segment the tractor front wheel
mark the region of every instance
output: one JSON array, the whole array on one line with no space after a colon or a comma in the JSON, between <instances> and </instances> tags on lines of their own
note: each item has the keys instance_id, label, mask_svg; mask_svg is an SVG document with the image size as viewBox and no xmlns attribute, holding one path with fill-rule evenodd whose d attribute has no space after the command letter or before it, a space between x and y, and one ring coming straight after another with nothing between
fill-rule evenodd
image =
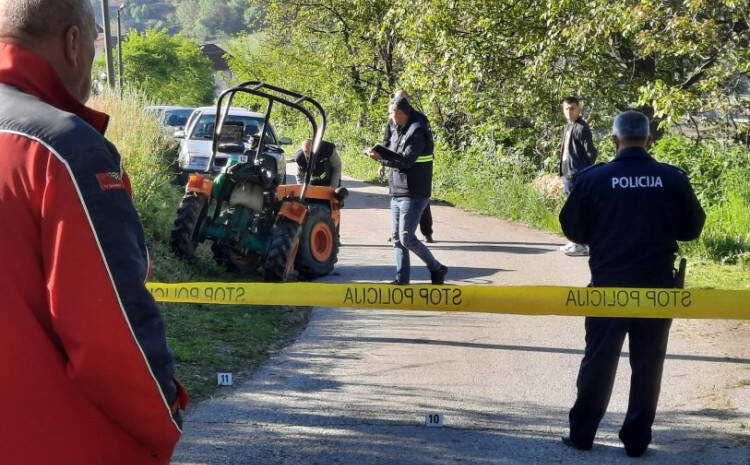
<instances>
[{"instance_id":1,"label":"tractor front wheel","mask_svg":"<svg viewBox=\"0 0 750 465\"><path fill-rule=\"evenodd\" d=\"M170 240L170 246L174 254L182 258L192 258L199 241L198 233L202 224L205 219L208 206L207 198L192 192L186 194L183 198L177 211L177 216L173 224Z\"/></svg>"},{"instance_id":2,"label":"tractor front wheel","mask_svg":"<svg viewBox=\"0 0 750 465\"><path fill-rule=\"evenodd\" d=\"M266 280L275 281L286 281L290 276L294 268L294 258L297 252L298 244L296 237L298 225L292 221L286 219L282 219L273 227L268 250L263 265L263 275Z\"/></svg>"},{"instance_id":3,"label":"tractor front wheel","mask_svg":"<svg viewBox=\"0 0 750 465\"><path fill-rule=\"evenodd\" d=\"M299 241L299 251L297 255L295 265L300 274L307 279L312 279L326 275L332 271L337 260L339 245L338 235L329 211L323 208L313 208L308 215L303 226Z\"/></svg>"}]
</instances>

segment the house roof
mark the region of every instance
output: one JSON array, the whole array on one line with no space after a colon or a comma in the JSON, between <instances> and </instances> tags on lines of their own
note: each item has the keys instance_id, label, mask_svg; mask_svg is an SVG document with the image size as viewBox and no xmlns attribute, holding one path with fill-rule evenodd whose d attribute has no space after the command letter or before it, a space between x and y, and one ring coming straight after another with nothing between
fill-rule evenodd
<instances>
[{"instance_id":1,"label":"house roof","mask_svg":"<svg viewBox=\"0 0 750 465\"><path fill-rule=\"evenodd\" d=\"M211 60L212 64L212 69L215 71L228 71L229 67L224 55L228 53L223 49L215 44L208 43L210 44L204 44L199 46L199 48L203 54Z\"/></svg>"}]
</instances>

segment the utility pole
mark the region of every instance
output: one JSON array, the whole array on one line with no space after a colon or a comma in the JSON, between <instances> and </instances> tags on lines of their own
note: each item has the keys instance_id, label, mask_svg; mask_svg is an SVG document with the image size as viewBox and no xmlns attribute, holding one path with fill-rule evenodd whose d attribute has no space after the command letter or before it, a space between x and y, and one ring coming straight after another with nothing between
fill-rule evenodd
<instances>
[{"instance_id":1,"label":"utility pole","mask_svg":"<svg viewBox=\"0 0 750 465\"><path fill-rule=\"evenodd\" d=\"M107 81L110 89L114 89L114 76L112 56L111 46L110 42L111 38L109 10L108 0L102 0L102 19L105 38L106 69L107 73Z\"/></svg>"},{"instance_id":2,"label":"utility pole","mask_svg":"<svg viewBox=\"0 0 750 465\"><path fill-rule=\"evenodd\" d=\"M118 85L120 94L120 98L122 98L123 92L123 73L122 54L121 47L122 43L121 36L121 12L125 5L125 2L118 7L117 12L117 37L118 59L118 67L119 81Z\"/></svg>"}]
</instances>

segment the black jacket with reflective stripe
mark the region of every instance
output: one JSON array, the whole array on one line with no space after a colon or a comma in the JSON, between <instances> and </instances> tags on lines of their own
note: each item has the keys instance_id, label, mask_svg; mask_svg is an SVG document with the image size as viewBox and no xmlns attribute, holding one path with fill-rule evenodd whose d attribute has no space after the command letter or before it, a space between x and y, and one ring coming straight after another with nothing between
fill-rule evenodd
<instances>
[{"instance_id":1,"label":"black jacket with reflective stripe","mask_svg":"<svg viewBox=\"0 0 750 465\"><path fill-rule=\"evenodd\" d=\"M407 123L402 127L397 127L394 134L384 134L384 142L389 142L388 148L397 155L381 154L381 163L385 166L391 168L389 175L389 191L392 197L426 198L431 196L433 161L433 140L428 121L422 113L413 111Z\"/></svg>"}]
</instances>

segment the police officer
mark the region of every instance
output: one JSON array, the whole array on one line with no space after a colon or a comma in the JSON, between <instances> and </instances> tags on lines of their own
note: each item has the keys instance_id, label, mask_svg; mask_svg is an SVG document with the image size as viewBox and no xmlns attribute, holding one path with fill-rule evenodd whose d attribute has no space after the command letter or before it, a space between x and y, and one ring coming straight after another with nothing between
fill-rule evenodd
<instances>
[{"instance_id":1,"label":"police officer","mask_svg":"<svg viewBox=\"0 0 750 465\"><path fill-rule=\"evenodd\" d=\"M678 241L690 241L699 236L706 218L684 172L673 166L655 161L646 151L651 141L648 118L640 112L626 110L614 119L612 140L618 154L610 163L594 165L577 174L574 187L560 214L561 229L572 242L590 245L591 285L601 287L646 287L665 288L674 287L673 263ZM660 390L661 378L671 319L656 319L587 317L585 321L586 346L577 381L577 399L569 414L570 435L562 439L566 445L582 450L591 449L599 423L607 408L625 335L629 336L632 375L628 408L619 436L624 444L627 455L637 457L645 452L651 440L651 431Z\"/></svg>"},{"instance_id":2,"label":"police officer","mask_svg":"<svg viewBox=\"0 0 750 465\"><path fill-rule=\"evenodd\" d=\"M389 106L389 116L396 124L396 136L389 150L378 147L367 150L366 155L389 168L389 189L391 196L391 232L396 262L396 278L393 284L410 284L410 261L409 252L413 252L424 261L430 271L432 284L443 284L448 269L437 260L423 243L417 239L415 233L421 214L428 203L431 193L433 158L432 150L433 146L431 133L418 116L405 97L401 96L393 99Z\"/></svg>"},{"instance_id":3,"label":"police officer","mask_svg":"<svg viewBox=\"0 0 750 465\"><path fill-rule=\"evenodd\" d=\"M339 187L340 183L342 167L342 163L334 144L326 141L321 141L315 165L312 168L312 173L310 181L310 185L329 186L334 188ZM295 152L294 159L298 166L296 178L298 184L303 184L307 171L310 169L309 162L312 149L312 139L305 139L302 143L300 148Z\"/></svg>"}]
</instances>

